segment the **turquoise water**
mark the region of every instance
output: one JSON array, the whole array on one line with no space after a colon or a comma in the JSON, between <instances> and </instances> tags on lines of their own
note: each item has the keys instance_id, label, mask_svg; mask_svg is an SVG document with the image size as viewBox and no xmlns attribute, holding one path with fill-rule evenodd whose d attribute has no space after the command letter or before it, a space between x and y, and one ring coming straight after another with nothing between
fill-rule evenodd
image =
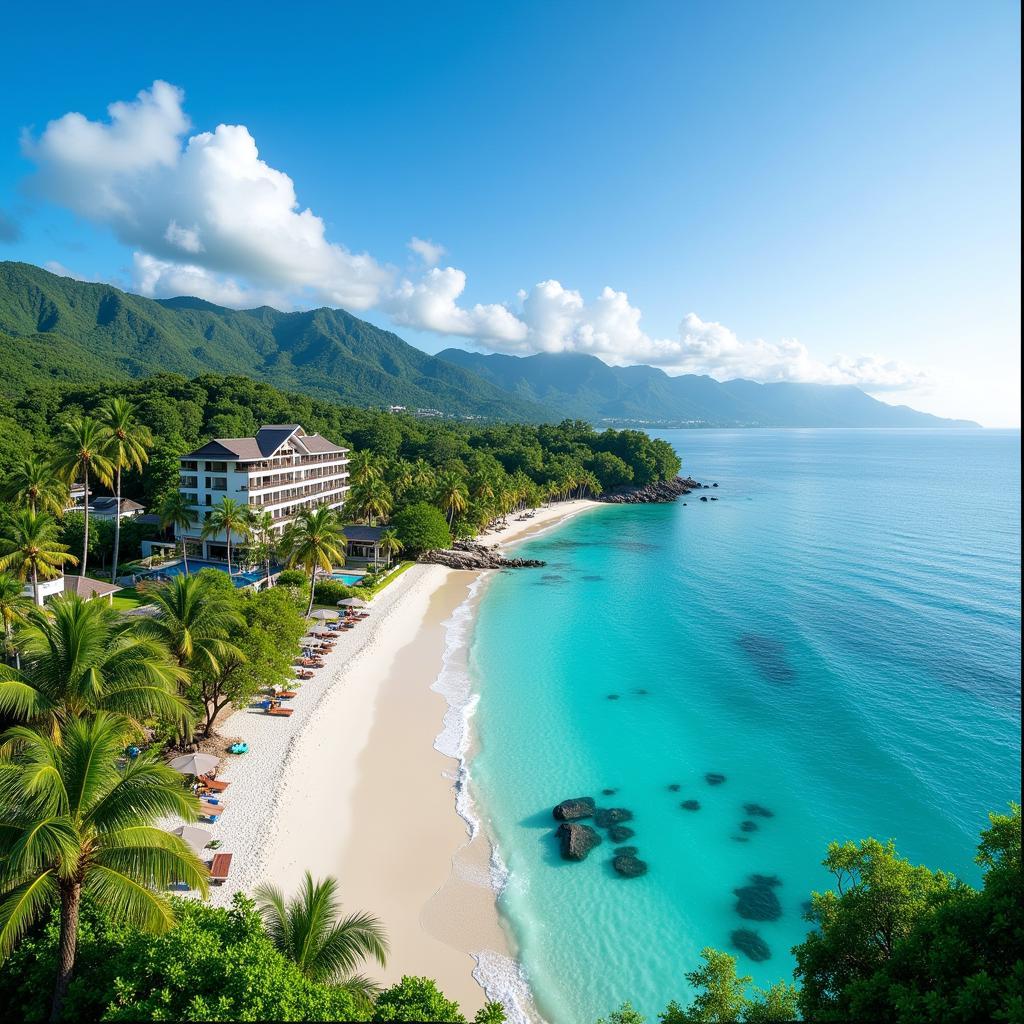
<instances>
[{"instance_id":1,"label":"turquoise water","mask_svg":"<svg viewBox=\"0 0 1024 1024\"><path fill-rule=\"evenodd\" d=\"M484 592L471 642L470 671L480 696L475 722L481 748L471 767L477 813L487 818L510 876L502 900L541 1012L556 1024L590 1022L628 998L649 1016L688 993L684 977L706 944L729 949L733 930L751 927L769 944L772 958L755 964L740 953L740 968L763 984L792 974L790 947L805 934L800 904L829 881L819 864L829 840L893 836L905 856L977 880L972 849L987 812L1020 797L1020 437L1018 432L756 431L665 431L696 478L720 483L717 502L601 508L524 544L517 553L547 559L544 570L499 573ZM634 811L635 844L650 870L642 879L621 880L610 867L613 844L606 840L583 864L560 861L550 809L560 799L582 795ZM755 873L778 876L782 917L753 923L737 916L733 891ZM759 803L774 816L750 817L745 803ZM710 771L727 776L718 787L704 781ZM685 799L699 800L698 812L680 809ZM754 820L758 831L740 832L743 820Z\"/></svg>"},{"instance_id":2,"label":"turquoise water","mask_svg":"<svg viewBox=\"0 0 1024 1024\"><path fill-rule=\"evenodd\" d=\"M363 578L362 574L347 573L336 571L331 574L332 578L341 582L346 585L351 586L360 583Z\"/></svg>"},{"instance_id":3,"label":"turquoise water","mask_svg":"<svg viewBox=\"0 0 1024 1024\"><path fill-rule=\"evenodd\" d=\"M266 573L263 567L244 572L237 571L233 566L232 581L236 587L244 587L263 580ZM187 571L184 562L176 561L145 575L149 579L164 579L183 574ZM189 558L187 569L188 574L194 574L204 569L216 569L226 573L227 569L226 563L206 561L193 558ZM271 574L280 571L280 566L271 566Z\"/></svg>"}]
</instances>

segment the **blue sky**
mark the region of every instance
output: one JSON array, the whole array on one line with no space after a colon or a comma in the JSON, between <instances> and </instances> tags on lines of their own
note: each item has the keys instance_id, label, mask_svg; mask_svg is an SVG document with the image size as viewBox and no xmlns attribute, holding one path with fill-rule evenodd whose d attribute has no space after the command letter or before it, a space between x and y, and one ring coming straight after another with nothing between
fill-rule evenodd
<instances>
[{"instance_id":1,"label":"blue sky","mask_svg":"<svg viewBox=\"0 0 1024 1024\"><path fill-rule=\"evenodd\" d=\"M0 98L0 258L28 260L159 296L188 290L229 304L342 305L432 351L454 344L491 352L589 351L612 363L651 362L675 372L855 383L883 399L996 425L1019 425L1020 78L1019 9L1012 3L559 3L392 5L248 5L244 17L210 3L162 8L111 5L103 21L81 7L56 8L41 32L38 10L7 13L8 49ZM206 137L185 153L189 138L222 125L245 126ZM113 125L107 106L128 103ZM413 237L444 247L409 249Z\"/></svg>"}]
</instances>

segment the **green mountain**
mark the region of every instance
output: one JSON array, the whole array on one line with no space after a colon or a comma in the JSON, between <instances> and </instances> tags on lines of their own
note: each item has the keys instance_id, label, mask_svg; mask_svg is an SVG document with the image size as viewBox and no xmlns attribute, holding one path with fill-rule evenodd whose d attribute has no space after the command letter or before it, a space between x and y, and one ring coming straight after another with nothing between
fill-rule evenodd
<instances>
[{"instance_id":1,"label":"green mountain","mask_svg":"<svg viewBox=\"0 0 1024 1024\"><path fill-rule=\"evenodd\" d=\"M31 386L51 381L96 382L112 378L138 378L164 371L194 376L206 372L241 374L310 396L364 406L393 404L496 419L535 422L551 418L550 411L511 395L462 368L422 352L397 337L341 310L325 308L288 314L269 307L237 311L194 298L147 299L107 285L74 281L25 263L5 262L0 263L0 348L3 368L0 390L13 397Z\"/></svg>"},{"instance_id":2,"label":"green mountain","mask_svg":"<svg viewBox=\"0 0 1024 1024\"><path fill-rule=\"evenodd\" d=\"M557 409L564 416L582 418L599 425L682 426L863 427L978 427L974 422L942 418L878 401L855 387L792 383L761 384L748 380L716 381L708 376L690 375L671 376L651 366L611 367L592 355L543 353L525 357L496 354L486 355L447 348L437 356L472 372L519 399Z\"/></svg>"}]
</instances>

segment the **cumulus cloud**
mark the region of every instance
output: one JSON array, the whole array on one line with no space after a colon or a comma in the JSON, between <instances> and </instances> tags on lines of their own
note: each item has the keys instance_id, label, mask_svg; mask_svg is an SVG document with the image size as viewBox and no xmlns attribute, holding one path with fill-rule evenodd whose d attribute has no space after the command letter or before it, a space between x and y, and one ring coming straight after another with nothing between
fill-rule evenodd
<instances>
[{"instance_id":1,"label":"cumulus cloud","mask_svg":"<svg viewBox=\"0 0 1024 1024\"><path fill-rule=\"evenodd\" d=\"M214 130L192 134L181 88L159 80L130 101L110 104L106 121L94 121L72 112L50 122L39 136L23 135L23 151L37 164L33 184L39 194L105 226L133 250L134 288L155 298L191 294L234 308L270 304L284 309L324 304L387 312L396 325L471 339L484 348L508 353L583 352L617 365L647 363L674 373L705 373L718 378L746 377L762 381L803 381L857 385L873 391L919 386L924 375L895 362L865 355L820 362L797 340L741 339L725 325L687 313L674 337L655 337L643 330L641 312L624 292L606 286L593 300L551 278L516 293L514 303L459 304L468 283L464 270L440 264L447 251L441 244L414 236L406 245L423 264L417 272L400 277L395 269L328 239L322 218L300 205L292 178L260 158L256 142L244 125L219 124ZM0 214L0 239L12 235Z\"/></svg>"},{"instance_id":2,"label":"cumulus cloud","mask_svg":"<svg viewBox=\"0 0 1024 1024\"><path fill-rule=\"evenodd\" d=\"M314 300L361 310L373 307L391 283L391 272L369 256L328 241L322 219L299 205L292 178L261 160L255 141L245 126L221 124L214 130L184 138L190 123L182 107L184 92L159 80L132 101L110 104L107 122L92 121L75 112L50 122L38 138L25 136L22 148L38 167L34 183L39 193L91 220L108 225L122 241L163 264L179 264L208 299L216 292L233 293L231 283L219 275L246 279L258 291L292 292ZM149 295L168 294L160 289L182 275L165 270L162 274L144 273L138 283Z\"/></svg>"},{"instance_id":3,"label":"cumulus cloud","mask_svg":"<svg viewBox=\"0 0 1024 1024\"><path fill-rule=\"evenodd\" d=\"M414 236L407 244L408 248L419 256L427 267L437 267L446 252L445 247L430 240L424 240Z\"/></svg>"}]
</instances>

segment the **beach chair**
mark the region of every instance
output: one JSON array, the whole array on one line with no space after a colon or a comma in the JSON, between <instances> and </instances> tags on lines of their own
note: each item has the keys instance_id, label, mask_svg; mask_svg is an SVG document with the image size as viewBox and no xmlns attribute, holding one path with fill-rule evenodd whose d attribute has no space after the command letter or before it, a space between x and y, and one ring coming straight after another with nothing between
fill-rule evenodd
<instances>
[{"instance_id":1,"label":"beach chair","mask_svg":"<svg viewBox=\"0 0 1024 1024\"><path fill-rule=\"evenodd\" d=\"M229 782L217 780L209 776L200 776L199 779L200 784L210 791L217 793L223 792L230 786Z\"/></svg>"},{"instance_id":2,"label":"beach chair","mask_svg":"<svg viewBox=\"0 0 1024 1024\"><path fill-rule=\"evenodd\" d=\"M214 820L223 814L226 806L213 803L210 800L200 799L200 817L202 817Z\"/></svg>"},{"instance_id":3,"label":"beach chair","mask_svg":"<svg viewBox=\"0 0 1024 1024\"><path fill-rule=\"evenodd\" d=\"M295 697L298 695L298 691L292 691L281 691L277 692L276 697L280 699L290 699Z\"/></svg>"},{"instance_id":4,"label":"beach chair","mask_svg":"<svg viewBox=\"0 0 1024 1024\"><path fill-rule=\"evenodd\" d=\"M268 708L265 712L269 715L279 717L290 717L293 713L294 709L290 708Z\"/></svg>"},{"instance_id":5,"label":"beach chair","mask_svg":"<svg viewBox=\"0 0 1024 1024\"><path fill-rule=\"evenodd\" d=\"M227 878L230 870L233 854L229 853L218 853L213 856L210 868L210 883L216 885L221 885Z\"/></svg>"}]
</instances>

